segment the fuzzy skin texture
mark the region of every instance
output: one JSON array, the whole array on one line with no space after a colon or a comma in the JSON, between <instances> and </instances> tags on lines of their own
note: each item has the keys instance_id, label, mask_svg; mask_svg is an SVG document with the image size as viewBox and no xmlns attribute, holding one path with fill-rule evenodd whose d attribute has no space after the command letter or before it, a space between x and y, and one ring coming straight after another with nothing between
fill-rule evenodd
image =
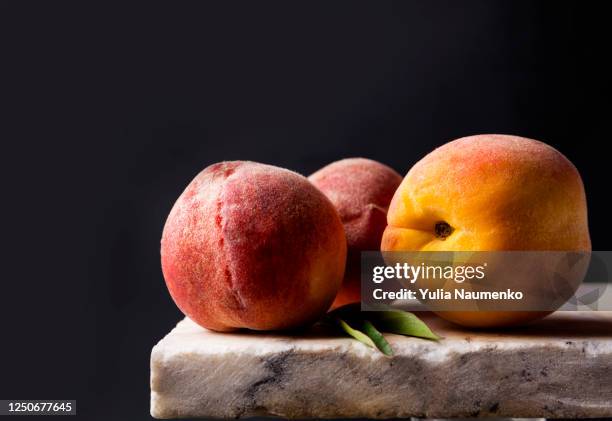
<instances>
[{"instance_id":1,"label":"fuzzy skin texture","mask_svg":"<svg viewBox=\"0 0 612 421\"><path fill-rule=\"evenodd\" d=\"M386 226L387 210L394 193L402 181L402 176L389 167L373 160L362 158L350 158L334 162L324 167L310 176L309 180L323 192L331 201L337 209L345 229L348 248L347 267L342 287L333 303L332 308L338 307L350 303L360 301L360 251L375 250L379 249L383 232Z\"/></svg>"},{"instance_id":2,"label":"fuzzy skin texture","mask_svg":"<svg viewBox=\"0 0 612 421\"><path fill-rule=\"evenodd\" d=\"M384 233L381 245L382 251L488 251L511 250L564 250L589 251L591 247L588 227L586 199L582 180L576 168L565 156L547 144L534 140L510 135L477 135L459 139L443 145L426 156L409 171L393 198L388 213L388 225ZM466 326L484 327L520 324L541 317L547 313L525 312L446 312L439 315L449 320ZM435 236L435 224L440 221L446 221L454 230L446 239Z\"/></svg>"},{"instance_id":3,"label":"fuzzy skin texture","mask_svg":"<svg viewBox=\"0 0 612 421\"><path fill-rule=\"evenodd\" d=\"M226 331L242 328L258 330L278 330L295 328L313 323L327 311L341 285L346 259L346 241L341 221L331 202L303 176L285 169L253 162L233 161L211 165L197 175L178 199L166 220L161 242L162 270L170 293L178 307L190 318L203 327L218 331Z\"/></svg>"}]
</instances>

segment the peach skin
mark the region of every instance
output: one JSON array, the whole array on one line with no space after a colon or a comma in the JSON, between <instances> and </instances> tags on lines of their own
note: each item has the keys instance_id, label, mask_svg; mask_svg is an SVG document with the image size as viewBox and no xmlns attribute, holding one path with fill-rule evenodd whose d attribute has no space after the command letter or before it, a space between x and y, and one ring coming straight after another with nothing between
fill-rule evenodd
<instances>
[{"instance_id":1,"label":"peach skin","mask_svg":"<svg viewBox=\"0 0 612 421\"><path fill-rule=\"evenodd\" d=\"M259 330L289 329L313 323L327 311L341 285L346 261L346 241L341 221L332 203L303 176L285 169L252 162L234 161L215 164L205 169L190 183L172 208L164 228L161 243L162 270L170 293L178 307L190 318L205 328L222 331L244 328Z\"/></svg>"},{"instance_id":2,"label":"peach skin","mask_svg":"<svg viewBox=\"0 0 612 421\"><path fill-rule=\"evenodd\" d=\"M584 187L578 171L566 157L550 146L538 141L516 136L491 134L465 137L443 145L426 156L411 168L392 199L387 218L388 223L381 242L381 251L486 251L521 250L590 251L591 247L587 219L587 211ZM458 324L474 327L506 326L520 324L542 317L546 312L439 312L440 316Z\"/></svg>"},{"instance_id":3,"label":"peach skin","mask_svg":"<svg viewBox=\"0 0 612 421\"><path fill-rule=\"evenodd\" d=\"M334 308L350 303L360 301L360 251L378 250L383 232L386 226L386 219L387 209L395 191L402 181L402 177L395 171L389 167L373 160L361 158L348 158L327 165L310 176L309 180L329 198L338 211L346 233L348 249L347 265L343 284L332 306Z\"/></svg>"}]
</instances>

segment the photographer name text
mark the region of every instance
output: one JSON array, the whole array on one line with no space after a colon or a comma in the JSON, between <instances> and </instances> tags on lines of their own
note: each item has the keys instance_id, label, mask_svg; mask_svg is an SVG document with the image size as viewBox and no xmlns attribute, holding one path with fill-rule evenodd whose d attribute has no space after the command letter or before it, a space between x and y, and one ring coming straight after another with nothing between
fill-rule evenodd
<instances>
[{"instance_id":1,"label":"photographer name text","mask_svg":"<svg viewBox=\"0 0 612 421\"><path fill-rule=\"evenodd\" d=\"M523 292L519 291L514 291L510 289L503 291L474 291L461 288L450 291L439 288L433 290L426 288L420 288L416 290L405 289L401 289L397 291L385 291L381 288L373 289L373 298L376 300L465 300L523 300Z\"/></svg>"}]
</instances>

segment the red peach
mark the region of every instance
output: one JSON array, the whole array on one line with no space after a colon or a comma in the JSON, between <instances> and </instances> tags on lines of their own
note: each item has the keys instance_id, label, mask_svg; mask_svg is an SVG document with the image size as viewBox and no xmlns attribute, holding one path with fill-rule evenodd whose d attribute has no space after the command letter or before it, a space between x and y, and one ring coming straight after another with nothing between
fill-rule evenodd
<instances>
[{"instance_id":1,"label":"red peach","mask_svg":"<svg viewBox=\"0 0 612 421\"><path fill-rule=\"evenodd\" d=\"M331 201L339 212L346 233L348 249L347 266L342 287L333 303L332 308L353 302L360 302L360 252L368 250L379 250L382 235L386 226L387 210L391 199L403 179L398 173L389 167L373 160L361 158L350 158L331 163L310 176L309 180L323 192Z\"/></svg>"},{"instance_id":2,"label":"red peach","mask_svg":"<svg viewBox=\"0 0 612 421\"><path fill-rule=\"evenodd\" d=\"M176 202L167 219L161 241L162 270L170 293L178 307L190 318L202 326L217 331L227 331L239 328L259 330L289 329L315 322L329 308L341 284L346 258L346 242L341 221L331 202L303 176L285 169L253 162L233 161L211 165L196 176Z\"/></svg>"}]
</instances>

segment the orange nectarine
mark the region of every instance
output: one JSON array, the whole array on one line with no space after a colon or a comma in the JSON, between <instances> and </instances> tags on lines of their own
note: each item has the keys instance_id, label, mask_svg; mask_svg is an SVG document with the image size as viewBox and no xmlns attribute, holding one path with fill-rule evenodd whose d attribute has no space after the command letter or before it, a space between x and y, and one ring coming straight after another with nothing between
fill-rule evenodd
<instances>
[{"instance_id":1,"label":"orange nectarine","mask_svg":"<svg viewBox=\"0 0 612 421\"><path fill-rule=\"evenodd\" d=\"M508 135L478 135L459 139L446 144L427 155L410 170L392 199L387 218L388 223L381 242L382 251L486 251L519 250L589 251L591 247L587 219L587 212L584 188L578 171L568 159L552 147L539 141ZM462 325L481 327L519 324L543 316L543 312L488 312L440 312L440 316Z\"/></svg>"}]
</instances>

